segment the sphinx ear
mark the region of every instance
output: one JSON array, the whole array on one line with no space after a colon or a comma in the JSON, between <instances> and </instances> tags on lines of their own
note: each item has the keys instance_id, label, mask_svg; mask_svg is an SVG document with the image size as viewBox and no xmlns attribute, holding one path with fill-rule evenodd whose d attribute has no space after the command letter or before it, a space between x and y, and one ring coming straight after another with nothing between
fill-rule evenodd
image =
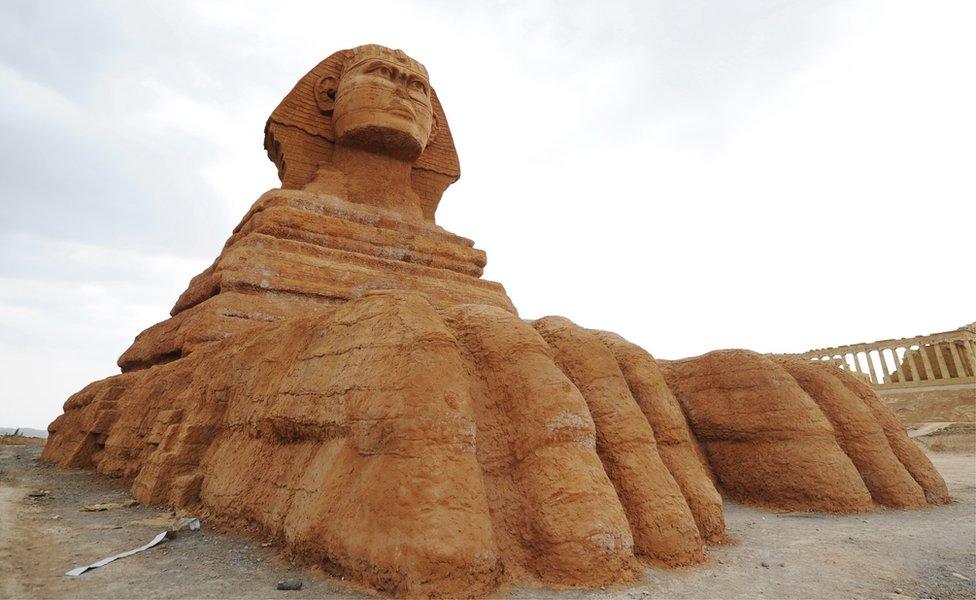
<instances>
[{"instance_id":1,"label":"sphinx ear","mask_svg":"<svg viewBox=\"0 0 976 600\"><path fill-rule=\"evenodd\" d=\"M431 114L431 124L430 133L428 137L427 145L429 146L434 140L437 134L439 127L439 121L436 110L433 110Z\"/></svg>"},{"instance_id":2,"label":"sphinx ear","mask_svg":"<svg viewBox=\"0 0 976 600\"><path fill-rule=\"evenodd\" d=\"M322 113L327 115L331 115L334 109L335 99L337 87L337 78L327 75L318 79L315 84L313 90L317 106Z\"/></svg>"}]
</instances>

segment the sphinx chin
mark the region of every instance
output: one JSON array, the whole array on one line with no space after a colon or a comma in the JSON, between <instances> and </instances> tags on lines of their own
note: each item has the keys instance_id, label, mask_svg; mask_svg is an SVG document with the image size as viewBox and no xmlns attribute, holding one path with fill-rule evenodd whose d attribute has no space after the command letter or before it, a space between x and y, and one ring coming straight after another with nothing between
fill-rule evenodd
<instances>
[{"instance_id":1,"label":"sphinx chin","mask_svg":"<svg viewBox=\"0 0 976 600\"><path fill-rule=\"evenodd\" d=\"M424 149L421 143L414 134L403 129L394 127L368 124L356 127L343 133L338 141L342 145L355 148L409 162L417 159Z\"/></svg>"}]
</instances>

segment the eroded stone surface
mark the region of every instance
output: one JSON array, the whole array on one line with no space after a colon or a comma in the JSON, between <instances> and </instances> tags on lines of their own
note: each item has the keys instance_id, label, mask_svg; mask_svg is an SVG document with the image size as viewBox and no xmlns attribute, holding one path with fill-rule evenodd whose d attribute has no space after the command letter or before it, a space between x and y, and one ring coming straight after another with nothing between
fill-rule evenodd
<instances>
[{"instance_id":1,"label":"eroded stone surface","mask_svg":"<svg viewBox=\"0 0 976 600\"><path fill-rule=\"evenodd\" d=\"M553 350L556 363L569 377L582 394L597 427L596 449L624 507L634 535L635 548L639 553L669 564L689 564L702 561L703 555L702 540L691 512L677 483L660 457L653 431L631 394L623 375L613 355L594 333L587 331L561 317L548 317L532 323Z\"/></svg>"},{"instance_id":2,"label":"eroded stone surface","mask_svg":"<svg viewBox=\"0 0 976 600\"><path fill-rule=\"evenodd\" d=\"M718 542L724 540L724 520L722 512L722 500L713 483L714 477L696 440L692 434L679 404L666 384L653 356L638 346L613 333L600 331L596 335L610 350L619 366L633 397L653 430L658 453L679 486L691 510L701 535L707 542Z\"/></svg>"},{"instance_id":3,"label":"eroded stone surface","mask_svg":"<svg viewBox=\"0 0 976 600\"><path fill-rule=\"evenodd\" d=\"M875 502L881 505L897 508L919 508L925 506L925 497L922 489L892 452L881 425L864 402L831 373L835 368L818 365L810 361L779 356L777 360L818 405L833 427L836 438L841 448L853 462Z\"/></svg>"},{"instance_id":4,"label":"eroded stone surface","mask_svg":"<svg viewBox=\"0 0 976 600\"><path fill-rule=\"evenodd\" d=\"M705 449L710 464L724 492L741 501L779 509L834 512L871 511L875 505L856 468L837 443L832 426L817 405L785 370L770 358L743 350L713 351L698 358L663 363L662 367L668 386L682 404L694 433Z\"/></svg>"},{"instance_id":5,"label":"eroded stone surface","mask_svg":"<svg viewBox=\"0 0 976 600\"><path fill-rule=\"evenodd\" d=\"M506 312L488 306L466 305L444 310L445 319L457 339L465 365L477 421L477 451L499 544L510 574L531 573L552 584L600 585L629 579L635 575L634 538L622 505L597 453L596 428L583 395L553 361L551 349L531 325Z\"/></svg>"},{"instance_id":6,"label":"eroded stone surface","mask_svg":"<svg viewBox=\"0 0 976 600\"><path fill-rule=\"evenodd\" d=\"M838 379L866 404L881 426L892 450L896 456L922 488L928 502L935 505L946 504L951 501L945 481L919 446L914 443L908 436L904 426L870 387L847 371L838 369L828 371L831 376Z\"/></svg>"}]
</instances>

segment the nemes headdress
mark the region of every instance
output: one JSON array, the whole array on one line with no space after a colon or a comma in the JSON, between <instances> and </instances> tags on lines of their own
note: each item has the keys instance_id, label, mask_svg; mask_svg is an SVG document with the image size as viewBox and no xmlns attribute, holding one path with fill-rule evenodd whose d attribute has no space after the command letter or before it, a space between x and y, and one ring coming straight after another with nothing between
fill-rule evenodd
<instances>
[{"instance_id":1,"label":"nemes headdress","mask_svg":"<svg viewBox=\"0 0 976 600\"><path fill-rule=\"evenodd\" d=\"M299 189L308 183L320 165L331 163L335 142L331 111L323 110L317 98L322 92L320 82L329 78L338 81L346 70L372 58L395 62L427 78L427 72L424 66L401 51L371 44L337 52L322 61L298 81L268 118L265 129L265 148L269 157L276 164L283 189ZM441 196L448 186L458 180L460 172L457 154L444 112L435 91L431 88L431 99L435 129L426 148L413 164L411 186L421 199L424 217L432 221Z\"/></svg>"}]
</instances>

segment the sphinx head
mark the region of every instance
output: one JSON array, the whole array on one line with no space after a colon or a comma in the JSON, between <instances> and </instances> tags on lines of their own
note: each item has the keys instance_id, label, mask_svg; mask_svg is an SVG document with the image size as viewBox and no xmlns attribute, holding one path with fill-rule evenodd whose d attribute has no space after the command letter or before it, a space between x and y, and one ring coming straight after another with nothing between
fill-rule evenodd
<instances>
[{"instance_id":1,"label":"sphinx head","mask_svg":"<svg viewBox=\"0 0 976 600\"><path fill-rule=\"evenodd\" d=\"M314 92L320 111L331 116L337 143L409 161L417 159L426 147L430 138L433 118L431 90L425 67L399 50L393 50L377 45L366 45L350 50L338 78L324 74L315 84Z\"/></svg>"},{"instance_id":2,"label":"sphinx head","mask_svg":"<svg viewBox=\"0 0 976 600\"><path fill-rule=\"evenodd\" d=\"M301 78L270 115L265 127L265 148L278 169L283 189L302 189L315 177L320 167L333 164L337 146L356 147L411 163L411 188L420 197L424 217L432 221L443 192L458 179L460 172L457 154L446 116L435 90L430 87L426 68L400 51L377 45L366 45L336 52L321 61Z\"/></svg>"}]
</instances>

